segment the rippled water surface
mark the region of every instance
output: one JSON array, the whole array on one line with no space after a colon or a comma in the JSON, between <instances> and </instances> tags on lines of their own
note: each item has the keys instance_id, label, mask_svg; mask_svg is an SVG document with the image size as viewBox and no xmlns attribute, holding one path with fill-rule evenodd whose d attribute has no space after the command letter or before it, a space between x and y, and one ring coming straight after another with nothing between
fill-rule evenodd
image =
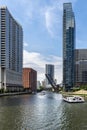
<instances>
[{"instance_id":1,"label":"rippled water surface","mask_svg":"<svg viewBox=\"0 0 87 130\"><path fill-rule=\"evenodd\" d=\"M38 94L34 95L24 95L16 96L4 97L0 97L0 130L87 130L87 102L83 103L71 104L67 103L62 100L62 96L59 94L54 93L46 92L46 95L42 95Z\"/></svg>"}]
</instances>

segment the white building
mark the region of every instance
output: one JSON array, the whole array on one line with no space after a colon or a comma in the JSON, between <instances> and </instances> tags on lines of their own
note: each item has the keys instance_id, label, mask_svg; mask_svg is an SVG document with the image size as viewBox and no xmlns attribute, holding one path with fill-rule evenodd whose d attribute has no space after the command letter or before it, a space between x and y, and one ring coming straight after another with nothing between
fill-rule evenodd
<instances>
[{"instance_id":1,"label":"white building","mask_svg":"<svg viewBox=\"0 0 87 130\"><path fill-rule=\"evenodd\" d=\"M22 28L12 16L8 10L7 7L3 6L4 7L0 7L0 88L8 89L12 90L16 89L16 90L21 88L22 86L22 70L23 54L23 32Z\"/></svg>"},{"instance_id":2,"label":"white building","mask_svg":"<svg viewBox=\"0 0 87 130\"><path fill-rule=\"evenodd\" d=\"M37 89L40 89L41 84L40 81L37 81Z\"/></svg>"}]
</instances>

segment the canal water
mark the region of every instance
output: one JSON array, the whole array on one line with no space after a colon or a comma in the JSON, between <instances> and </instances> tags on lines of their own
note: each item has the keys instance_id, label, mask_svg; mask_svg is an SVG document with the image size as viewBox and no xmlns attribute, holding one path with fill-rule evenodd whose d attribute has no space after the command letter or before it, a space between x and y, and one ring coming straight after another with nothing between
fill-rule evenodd
<instances>
[{"instance_id":1,"label":"canal water","mask_svg":"<svg viewBox=\"0 0 87 130\"><path fill-rule=\"evenodd\" d=\"M62 96L59 94L48 92L47 91L45 95L42 95L39 93L35 95L24 95L14 96L4 97L0 97L0 130L87 130L87 102L83 103L71 104L67 103L62 100Z\"/></svg>"}]
</instances>

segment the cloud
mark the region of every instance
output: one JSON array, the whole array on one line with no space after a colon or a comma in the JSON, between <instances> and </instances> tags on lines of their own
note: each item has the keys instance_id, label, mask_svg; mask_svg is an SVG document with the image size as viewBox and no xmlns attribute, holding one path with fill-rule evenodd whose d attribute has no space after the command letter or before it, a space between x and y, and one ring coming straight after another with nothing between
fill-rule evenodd
<instances>
[{"instance_id":1,"label":"cloud","mask_svg":"<svg viewBox=\"0 0 87 130\"><path fill-rule=\"evenodd\" d=\"M38 80L42 81L43 80L45 79L45 65L47 64L51 64L55 65L55 78L57 79L58 83L61 83L62 79L62 58L60 57L55 56L51 55L49 55L45 57L46 56L39 54L41 53L33 52L29 52L25 50L23 52L23 67L27 67L35 69L37 72L37 76Z\"/></svg>"},{"instance_id":2,"label":"cloud","mask_svg":"<svg viewBox=\"0 0 87 130\"><path fill-rule=\"evenodd\" d=\"M75 4L77 0L56 0L52 2L51 5L47 6L44 10L45 24L47 29L49 33L53 38L57 37L58 39L58 36L62 29L62 25L61 22L62 24L62 19L63 7L63 3L68 2L73 2L71 3Z\"/></svg>"},{"instance_id":3,"label":"cloud","mask_svg":"<svg viewBox=\"0 0 87 130\"><path fill-rule=\"evenodd\" d=\"M44 16L45 14L45 23L47 30L52 37L54 37L58 36L57 33L58 33L58 29L59 27L58 26L60 22L61 21L59 17L61 17L58 15L61 15L57 13L57 8L55 7L48 7L46 10Z\"/></svg>"},{"instance_id":4,"label":"cloud","mask_svg":"<svg viewBox=\"0 0 87 130\"><path fill-rule=\"evenodd\" d=\"M16 16L18 20L24 27L24 29L28 27L25 26L29 26L36 20L40 21L39 22L42 26L43 29L44 27L48 30L47 31L53 38L58 37L58 35L62 29L62 15L63 3L66 2L72 2L73 4L78 0L48 0L50 1L44 0L45 1L38 0L34 1L36 0L17 0L15 3L15 0L1 0L1 4L5 4L11 9L14 14L14 16ZM18 13L18 17L17 15Z\"/></svg>"},{"instance_id":5,"label":"cloud","mask_svg":"<svg viewBox=\"0 0 87 130\"><path fill-rule=\"evenodd\" d=\"M26 42L24 42L24 47L28 47L28 43Z\"/></svg>"}]
</instances>

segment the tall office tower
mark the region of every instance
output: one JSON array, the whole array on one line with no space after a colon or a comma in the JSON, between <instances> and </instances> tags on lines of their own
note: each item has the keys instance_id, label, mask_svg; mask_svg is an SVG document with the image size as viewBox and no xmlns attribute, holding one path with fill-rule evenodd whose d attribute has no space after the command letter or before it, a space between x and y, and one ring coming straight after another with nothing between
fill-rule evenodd
<instances>
[{"instance_id":1,"label":"tall office tower","mask_svg":"<svg viewBox=\"0 0 87 130\"><path fill-rule=\"evenodd\" d=\"M75 52L75 64L76 68L75 66L76 70L75 72L76 74L75 73L76 77L75 80L76 78L75 82L77 86L84 84L87 84L87 49L76 49Z\"/></svg>"},{"instance_id":2,"label":"tall office tower","mask_svg":"<svg viewBox=\"0 0 87 130\"><path fill-rule=\"evenodd\" d=\"M51 80L54 80L54 65L48 64L46 64L46 69L45 74L49 76L47 77ZM46 76L46 86L50 85L50 83L48 79L47 78Z\"/></svg>"},{"instance_id":3,"label":"tall office tower","mask_svg":"<svg viewBox=\"0 0 87 130\"><path fill-rule=\"evenodd\" d=\"M74 83L74 56L75 40L75 20L74 13L72 9L72 4L70 3L64 3L63 6L63 84L65 87L66 91L73 87Z\"/></svg>"},{"instance_id":4,"label":"tall office tower","mask_svg":"<svg viewBox=\"0 0 87 130\"><path fill-rule=\"evenodd\" d=\"M23 33L22 28L12 16L8 10L7 7L2 6L1 8L0 6L0 88L2 88L7 89L12 91L16 90L21 89L22 85L22 62L23 62L22 58L23 52Z\"/></svg>"}]
</instances>

